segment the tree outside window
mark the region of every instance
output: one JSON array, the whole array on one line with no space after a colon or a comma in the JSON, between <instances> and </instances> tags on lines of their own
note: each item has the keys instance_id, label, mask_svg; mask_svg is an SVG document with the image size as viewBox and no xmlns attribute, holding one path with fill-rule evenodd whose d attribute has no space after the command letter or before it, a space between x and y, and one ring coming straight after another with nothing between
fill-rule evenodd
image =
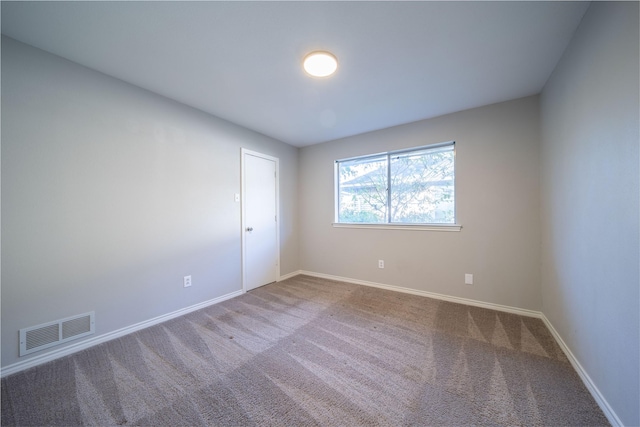
<instances>
[{"instance_id":1,"label":"tree outside window","mask_svg":"<svg viewBox=\"0 0 640 427\"><path fill-rule=\"evenodd\" d=\"M386 223L409 224L455 224L455 165L454 142L441 145L433 146L337 161L337 214L339 223L364 223L375 224Z\"/></svg>"}]
</instances>

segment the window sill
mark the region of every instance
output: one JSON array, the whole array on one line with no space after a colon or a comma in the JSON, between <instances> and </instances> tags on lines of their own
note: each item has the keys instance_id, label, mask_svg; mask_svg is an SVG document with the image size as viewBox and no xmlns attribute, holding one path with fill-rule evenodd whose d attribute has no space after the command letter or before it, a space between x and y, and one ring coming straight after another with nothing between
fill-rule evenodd
<instances>
[{"instance_id":1,"label":"window sill","mask_svg":"<svg viewBox=\"0 0 640 427\"><path fill-rule=\"evenodd\" d=\"M462 230L462 226L458 224L376 224L354 223L332 223L333 228L351 228L374 229L403 230L433 231L437 231L458 232Z\"/></svg>"}]
</instances>

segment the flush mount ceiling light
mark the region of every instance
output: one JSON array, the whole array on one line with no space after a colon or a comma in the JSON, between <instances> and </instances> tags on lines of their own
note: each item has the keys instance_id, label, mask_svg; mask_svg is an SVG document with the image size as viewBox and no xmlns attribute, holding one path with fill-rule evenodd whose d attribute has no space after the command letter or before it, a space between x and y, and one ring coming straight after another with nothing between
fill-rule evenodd
<instances>
[{"instance_id":1,"label":"flush mount ceiling light","mask_svg":"<svg viewBox=\"0 0 640 427\"><path fill-rule=\"evenodd\" d=\"M315 77L326 77L334 73L337 68L337 58L332 54L325 51L317 51L309 54L304 58L303 67L308 74Z\"/></svg>"}]
</instances>

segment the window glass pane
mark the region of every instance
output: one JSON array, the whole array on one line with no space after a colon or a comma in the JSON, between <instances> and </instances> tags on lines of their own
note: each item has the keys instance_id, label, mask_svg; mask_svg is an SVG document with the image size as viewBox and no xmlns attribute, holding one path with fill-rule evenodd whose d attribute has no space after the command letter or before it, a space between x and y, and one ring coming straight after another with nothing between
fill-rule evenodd
<instances>
[{"instance_id":1,"label":"window glass pane","mask_svg":"<svg viewBox=\"0 0 640 427\"><path fill-rule=\"evenodd\" d=\"M357 159L346 161L338 162L339 196L338 222L353 223L387 223L387 156L386 156L371 157L364 159Z\"/></svg>"},{"instance_id":2,"label":"window glass pane","mask_svg":"<svg viewBox=\"0 0 640 427\"><path fill-rule=\"evenodd\" d=\"M451 224L455 223L454 198L454 156L453 145L429 150L423 150L391 156L390 173L391 186L390 215L391 223L436 223Z\"/></svg>"}]
</instances>

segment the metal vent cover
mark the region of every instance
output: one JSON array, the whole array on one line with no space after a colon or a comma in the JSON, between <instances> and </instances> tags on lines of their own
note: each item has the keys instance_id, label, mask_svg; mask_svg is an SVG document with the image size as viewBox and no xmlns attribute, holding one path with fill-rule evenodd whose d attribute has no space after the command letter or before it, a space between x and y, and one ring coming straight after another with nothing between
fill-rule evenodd
<instances>
[{"instance_id":1,"label":"metal vent cover","mask_svg":"<svg viewBox=\"0 0 640 427\"><path fill-rule=\"evenodd\" d=\"M95 325L95 312L87 313L66 318L19 330L20 344L20 350L19 355L22 356L76 339L93 334Z\"/></svg>"}]
</instances>

